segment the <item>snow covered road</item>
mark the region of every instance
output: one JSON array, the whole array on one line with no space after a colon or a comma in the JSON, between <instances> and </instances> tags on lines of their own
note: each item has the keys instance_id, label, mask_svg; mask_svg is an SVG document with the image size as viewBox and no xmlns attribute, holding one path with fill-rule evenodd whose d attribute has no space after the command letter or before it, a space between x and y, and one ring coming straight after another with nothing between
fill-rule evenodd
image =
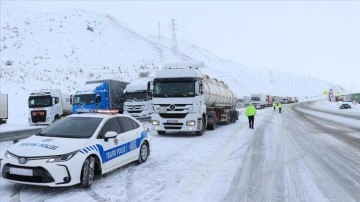
<instances>
[{"instance_id":1,"label":"snow covered road","mask_svg":"<svg viewBox=\"0 0 360 202\"><path fill-rule=\"evenodd\" d=\"M152 130L153 140L152 152L147 162L141 165L131 164L96 179L90 189L82 189L77 186L66 188L51 188L12 184L0 178L0 201L81 201L233 201L360 201L360 120L347 117L333 117L327 113L308 109L311 105L301 104L296 107L292 105L284 105L282 115L270 108L259 110L255 120L255 130L249 129L246 118L242 113L239 121L234 124L222 126L213 131L206 131L202 137L177 134L159 136ZM0 144L2 152L10 144L5 142Z\"/></svg>"}]
</instances>

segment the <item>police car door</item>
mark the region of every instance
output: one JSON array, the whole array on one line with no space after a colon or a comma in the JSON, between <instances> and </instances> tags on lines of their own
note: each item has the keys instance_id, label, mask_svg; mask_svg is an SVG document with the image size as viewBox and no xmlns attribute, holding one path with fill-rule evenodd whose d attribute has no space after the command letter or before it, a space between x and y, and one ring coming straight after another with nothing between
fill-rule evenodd
<instances>
[{"instance_id":1,"label":"police car door","mask_svg":"<svg viewBox=\"0 0 360 202\"><path fill-rule=\"evenodd\" d=\"M127 149L125 157L128 162L132 161L137 160L139 152L139 146L137 142L141 139L141 134L137 128L139 128L130 117L118 117L119 123L120 121L121 128L123 132L120 134L120 138L124 140L124 144L128 145L127 146Z\"/></svg>"},{"instance_id":2,"label":"police car door","mask_svg":"<svg viewBox=\"0 0 360 202\"><path fill-rule=\"evenodd\" d=\"M99 134L98 139L100 139L101 144L103 149L99 149L100 151L99 150L101 157L102 168L105 172L110 169L112 169L120 164L124 161L125 161L124 156L126 150L125 145L123 145L122 141L119 137L120 132L121 134L121 129L118 121L116 117L114 117L106 121ZM115 137L111 138L105 138L105 134L109 131L113 131L119 134Z\"/></svg>"}]
</instances>

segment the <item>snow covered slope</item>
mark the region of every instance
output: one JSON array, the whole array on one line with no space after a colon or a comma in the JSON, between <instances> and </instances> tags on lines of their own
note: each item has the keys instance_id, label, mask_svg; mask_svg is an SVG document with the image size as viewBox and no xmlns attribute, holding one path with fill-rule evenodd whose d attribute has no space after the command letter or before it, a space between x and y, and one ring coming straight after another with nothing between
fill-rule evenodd
<instances>
[{"instance_id":1,"label":"snow covered slope","mask_svg":"<svg viewBox=\"0 0 360 202\"><path fill-rule=\"evenodd\" d=\"M0 52L1 56L0 67L1 91L9 94L10 103L13 100L9 110L11 114L12 107L27 109L26 101L29 93L34 90L49 88L58 88L73 94L86 80L103 79L117 79L128 81L138 77L140 72L148 72L153 77L157 69L161 68L163 62L188 61L203 61L206 65L202 72L223 81L240 97L259 92L283 96L297 96L301 99L307 96L315 96L330 88L342 89L339 86L313 78L276 71L260 71L216 56L208 51L191 43L178 40L179 52L171 51L171 39L163 38L160 44L155 37L140 35L129 26L110 15L74 9L55 13L36 13L1 2L1 33Z\"/></svg>"}]
</instances>

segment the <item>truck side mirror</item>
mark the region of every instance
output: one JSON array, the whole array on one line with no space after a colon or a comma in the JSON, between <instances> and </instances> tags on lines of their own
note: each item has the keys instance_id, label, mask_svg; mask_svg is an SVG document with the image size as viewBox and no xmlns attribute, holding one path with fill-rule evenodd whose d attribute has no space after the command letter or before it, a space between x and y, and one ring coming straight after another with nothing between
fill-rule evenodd
<instances>
[{"instance_id":1,"label":"truck side mirror","mask_svg":"<svg viewBox=\"0 0 360 202\"><path fill-rule=\"evenodd\" d=\"M148 92L148 96L151 97L152 97L153 89L153 81L149 81L147 85Z\"/></svg>"},{"instance_id":2,"label":"truck side mirror","mask_svg":"<svg viewBox=\"0 0 360 202\"><path fill-rule=\"evenodd\" d=\"M199 90L201 96L203 93L203 85L202 81L199 81Z\"/></svg>"},{"instance_id":3,"label":"truck side mirror","mask_svg":"<svg viewBox=\"0 0 360 202\"><path fill-rule=\"evenodd\" d=\"M96 95L96 100L95 98L96 103L99 103L101 100L101 96L100 95Z\"/></svg>"}]
</instances>

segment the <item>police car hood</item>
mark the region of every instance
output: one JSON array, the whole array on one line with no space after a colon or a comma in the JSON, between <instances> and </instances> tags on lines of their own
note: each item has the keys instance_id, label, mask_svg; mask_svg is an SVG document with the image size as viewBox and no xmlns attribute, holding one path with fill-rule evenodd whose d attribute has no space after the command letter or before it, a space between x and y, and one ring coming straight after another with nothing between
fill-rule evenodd
<instances>
[{"instance_id":1,"label":"police car hood","mask_svg":"<svg viewBox=\"0 0 360 202\"><path fill-rule=\"evenodd\" d=\"M60 138L36 136L32 136L28 138L20 141L9 148L8 151L16 155L21 156L27 157L42 156L47 156L65 154L81 149L85 146L89 139Z\"/></svg>"}]
</instances>

